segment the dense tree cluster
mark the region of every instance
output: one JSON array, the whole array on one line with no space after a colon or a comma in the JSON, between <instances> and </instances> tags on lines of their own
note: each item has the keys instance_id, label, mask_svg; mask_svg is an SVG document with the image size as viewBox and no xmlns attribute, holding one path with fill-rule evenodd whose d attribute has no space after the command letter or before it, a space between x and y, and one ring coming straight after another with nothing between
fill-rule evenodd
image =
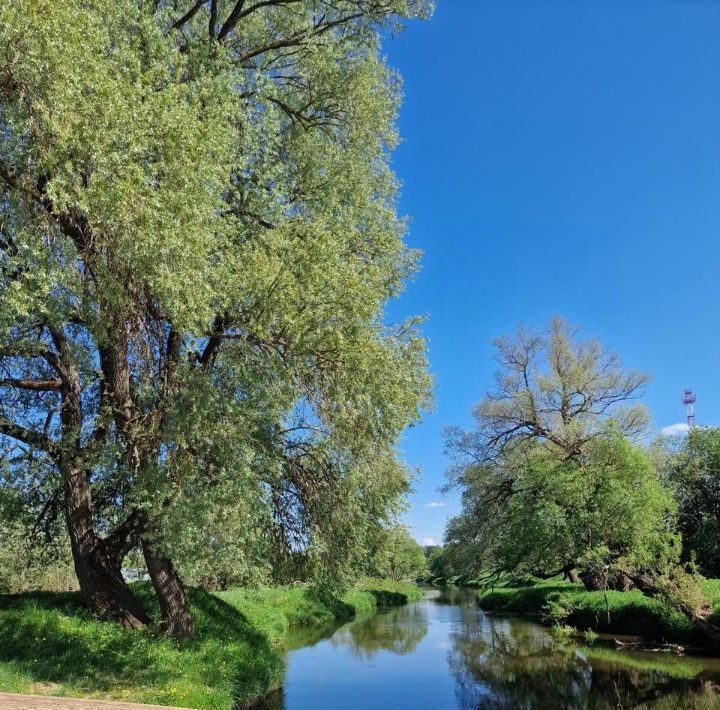
<instances>
[{"instance_id":1,"label":"dense tree cluster","mask_svg":"<svg viewBox=\"0 0 720 710\"><path fill-rule=\"evenodd\" d=\"M695 565L704 576L716 578L720 576L720 428L695 428L682 442L670 441L664 444L660 459L660 468L677 501L678 507L678 529L682 536L683 546L683 559Z\"/></svg>"},{"instance_id":2,"label":"dense tree cluster","mask_svg":"<svg viewBox=\"0 0 720 710\"><path fill-rule=\"evenodd\" d=\"M424 0L62 0L11 0L0 5L0 440L4 467L2 488L35 505L35 526L51 532L59 515L64 517L80 588L97 613L135 627L149 620L123 580L122 567L129 551L141 549L169 632L187 636L193 630L179 572L213 585L228 576L245 579L296 574L332 584L348 578L363 566L380 529L391 522L409 481L394 451L401 430L416 419L429 394L424 351L415 320L387 327L382 310L416 268L416 255L403 245L404 224L395 211L396 182L390 167L399 81L380 56L380 33L430 12Z\"/></svg>"},{"instance_id":3,"label":"dense tree cluster","mask_svg":"<svg viewBox=\"0 0 720 710\"><path fill-rule=\"evenodd\" d=\"M685 573L680 567L681 537L678 531L678 504L652 453L638 444L638 437L646 431L647 415L642 406L630 402L641 394L648 377L639 372L625 370L616 355L607 351L597 340L582 340L577 330L558 318L542 333L521 328L514 337L499 339L497 387L474 410L476 425L472 431L449 430L447 448L456 461L450 472L450 486L458 486L462 494L462 513L450 521L447 531L448 544L437 563L481 580L507 573L545 578L561 574L595 588L640 586L653 593L687 584ZM687 467L686 460L698 460L689 451L672 465L670 479L678 481ZM687 534L689 524L688 505L681 497L679 508L680 531ZM689 449L704 435L695 434L690 439Z\"/></svg>"},{"instance_id":4,"label":"dense tree cluster","mask_svg":"<svg viewBox=\"0 0 720 710\"><path fill-rule=\"evenodd\" d=\"M414 581L425 576L428 572L427 561L423 547L414 540L406 528L400 525L395 525L383 530L378 537L377 546L372 555L368 571L372 575L391 579L395 581L409 580Z\"/></svg>"}]
</instances>

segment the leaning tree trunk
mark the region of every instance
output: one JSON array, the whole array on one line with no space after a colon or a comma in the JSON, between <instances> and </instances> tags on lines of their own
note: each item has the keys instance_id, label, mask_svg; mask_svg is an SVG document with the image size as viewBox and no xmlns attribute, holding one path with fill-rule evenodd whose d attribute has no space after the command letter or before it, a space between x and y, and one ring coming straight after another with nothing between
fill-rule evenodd
<instances>
[{"instance_id":1,"label":"leaning tree trunk","mask_svg":"<svg viewBox=\"0 0 720 710\"><path fill-rule=\"evenodd\" d=\"M142 546L147 568L159 602L162 618L162 622L165 632L176 638L191 638L194 632L191 612L183 584L171 560L157 551L149 541L144 540Z\"/></svg>"},{"instance_id":2,"label":"leaning tree trunk","mask_svg":"<svg viewBox=\"0 0 720 710\"><path fill-rule=\"evenodd\" d=\"M608 581L608 577L606 573L588 572L580 575L580 578L585 587L589 591L601 591L609 589Z\"/></svg>"},{"instance_id":3,"label":"leaning tree trunk","mask_svg":"<svg viewBox=\"0 0 720 710\"><path fill-rule=\"evenodd\" d=\"M582 580L578 571L575 567L573 567L566 570L566 575L568 580L573 583L582 583Z\"/></svg>"},{"instance_id":4,"label":"leaning tree trunk","mask_svg":"<svg viewBox=\"0 0 720 710\"><path fill-rule=\"evenodd\" d=\"M88 605L102 617L129 627L140 628L148 624L150 619L130 590L121 573L122 556L117 554L105 540L100 539L94 530L91 511L89 486L81 466L72 466L64 475L66 517L75 569L81 591Z\"/></svg>"},{"instance_id":5,"label":"leaning tree trunk","mask_svg":"<svg viewBox=\"0 0 720 710\"><path fill-rule=\"evenodd\" d=\"M62 331L51 331L59 354L63 383L61 406L62 438L58 462L63 481L65 512L74 564L81 591L88 605L101 616L127 626L138 628L148 624L150 620L122 577L121 564L127 549L124 545L116 546L114 539L101 539L95 530L92 512L92 491L87 476L80 435L83 421L80 379L75 366L73 356Z\"/></svg>"}]
</instances>

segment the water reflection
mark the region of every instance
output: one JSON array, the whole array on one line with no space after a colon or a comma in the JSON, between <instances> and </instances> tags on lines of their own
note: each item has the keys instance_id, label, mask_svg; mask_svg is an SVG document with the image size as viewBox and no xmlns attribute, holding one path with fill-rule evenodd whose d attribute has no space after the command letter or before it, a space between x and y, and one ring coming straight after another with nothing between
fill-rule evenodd
<instances>
[{"instance_id":1,"label":"water reflection","mask_svg":"<svg viewBox=\"0 0 720 710\"><path fill-rule=\"evenodd\" d=\"M522 619L487 615L477 607L475 595L460 590L434 591L421 602L339 626L298 630L289 639L288 670L284 689L268 707L296 710L303 708L480 708L547 709L642 708L720 708L720 661L678 657L660 654L619 651L604 646L591 647L556 640L547 629Z\"/></svg>"},{"instance_id":2,"label":"water reflection","mask_svg":"<svg viewBox=\"0 0 720 710\"><path fill-rule=\"evenodd\" d=\"M617 651L605 652L608 657L603 658L602 652L572 644L557 642L546 629L520 620L500 619L480 614L470 623L464 623L461 631L452 635L452 646L448 656L449 671L455 679L458 708L561 708L574 709L642 706L672 692L677 696L693 696L703 689L702 680L679 678L665 670L618 662Z\"/></svg>"},{"instance_id":3,"label":"water reflection","mask_svg":"<svg viewBox=\"0 0 720 710\"><path fill-rule=\"evenodd\" d=\"M339 630L337 621L329 621L311 625L295 627L291 629L284 642L284 647L287 652L291 652L306 647L311 647L323 640L331 639Z\"/></svg>"},{"instance_id":4,"label":"water reflection","mask_svg":"<svg viewBox=\"0 0 720 710\"><path fill-rule=\"evenodd\" d=\"M359 620L340 628L331 639L331 643L336 646L345 646L357 655L370 659L379 651L383 650L400 655L412 653L428 632L427 609L419 604L410 606L397 608L383 613L380 619L374 616Z\"/></svg>"}]
</instances>

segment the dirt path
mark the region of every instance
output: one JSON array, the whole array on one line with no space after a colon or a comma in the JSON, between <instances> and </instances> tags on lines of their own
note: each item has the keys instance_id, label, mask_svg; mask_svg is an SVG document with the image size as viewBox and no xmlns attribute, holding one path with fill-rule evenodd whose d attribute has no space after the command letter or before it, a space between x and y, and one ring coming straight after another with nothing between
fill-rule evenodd
<instances>
[{"instance_id":1,"label":"dirt path","mask_svg":"<svg viewBox=\"0 0 720 710\"><path fill-rule=\"evenodd\" d=\"M149 705L95 700L83 700L71 698L62 698L46 696L23 695L0 693L0 710L153 710L174 710L166 706Z\"/></svg>"}]
</instances>

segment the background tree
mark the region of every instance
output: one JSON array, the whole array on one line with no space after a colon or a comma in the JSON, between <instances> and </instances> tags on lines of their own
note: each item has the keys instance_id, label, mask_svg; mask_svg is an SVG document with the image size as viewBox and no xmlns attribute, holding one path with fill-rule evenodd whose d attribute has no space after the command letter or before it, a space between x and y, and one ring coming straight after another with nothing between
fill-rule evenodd
<instances>
[{"instance_id":1,"label":"background tree","mask_svg":"<svg viewBox=\"0 0 720 710\"><path fill-rule=\"evenodd\" d=\"M395 180L388 164L398 100L397 80L379 57L379 30L429 11L419 0L271 2L84 0L52 3L12 0L0 6L0 436L16 470L41 470L48 495L60 495L79 584L89 604L101 615L137 627L149 620L121 577L122 561L132 548L141 546L169 633L192 634L188 608L174 556L189 570L193 561L209 555L268 574L266 559L279 565L302 550L310 573L325 581L343 580L358 566L350 551L391 518L407 486L407 475L393 452L400 431L416 417L428 394L423 347L413 322L385 328L382 308L415 269L415 257L402 245L403 225L395 213Z\"/></svg>"},{"instance_id":2,"label":"background tree","mask_svg":"<svg viewBox=\"0 0 720 710\"><path fill-rule=\"evenodd\" d=\"M471 432L452 427L447 430L447 447L452 455L460 457L460 473L469 459L477 464L502 460L503 455L521 442L532 442L545 448L559 459L578 458L591 440L604 437L610 420L623 436L636 437L644 431L649 421L647 410L640 404L628 404L641 395L650 377L638 371L624 369L617 355L609 351L596 339L579 339L579 329L556 317L544 331L538 332L521 326L513 337L500 337L495 342L500 368L496 374L496 388L473 409L475 427Z\"/></svg>"},{"instance_id":3,"label":"background tree","mask_svg":"<svg viewBox=\"0 0 720 710\"><path fill-rule=\"evenodd\" d=\"M476 427L468 433L455 428L448 431L448 450L455 459L448 484L462 488L464 513L449 523L447 534L451 556L470 573L510 571L550 576L563 572L576 577L576 567L583 565L589 581L596 566L606 569L610 562L642 566L671 553L673 538L667 534L672 504L648 458L625 439L642 433L648 419L643 407L626 404L639 395L648 378L640 372L623 370L619 358L595 340L580 340L577 329L557 318L540 334L521 327L514 337L496 340L500 369L496 376L497 386L474 410Z\"/></svg>"},{"instance_id":4,"label":"background tree","mask_svg":"<svg viewBox=\"0 0 720 710\"><path fill-rule=\"evenodd\" d=\"M20 593L40 588L55 591L65 591L77 589L77 580L74 573L67 534L61 521L50 512L43 516L41 525L37 524L43 507L57 505L57 499L46 497L45 493L34 489L34 480L19 481L13 480L14 487L8 485L7 477L12 475L10 466L3 473L0 467L0 593Z\"/></svg>"},{"instance_id":5,"label":"background tree","mask_svg":"<svg viewBox=\"0 0 720 710\"><path fill-rule=\"evenodd\" d=\"M448 545L439 545L430 547L425 549L430 579L443 581L452 580L462 577L469 573L472 578L471 570L476 566L464 564L460 566L456 565L455 554L460 551Z\"/></svg>"},{"instance_id":6,"label":"background tree","mask_svg":"<svg viewBox=\"0 0 720 710\"><path fill-rule=\"evenodd\" d=\"M370 564L371 573L377 576L390 578L395 581L410 580L415 580L427 574L428 570L427 561L423 547L414 540L406 528L400 525L394 525L383 532L379 539L379 545L372 558Z\"/></svg>"},{"instance_id":7,"label":"background tree","mask_svg":"<svg viewBox=\"0 0 720 710\"><path fill-rule=\"evenodd\" d=\"M664 569L679 556L680 542L674 531L674 500L662 484L649 456L617 434L610 433L603 439L594 439L587 447L582 461L555 459L543 447L524 445L504 467L469 468L463 483L463 513L449 522L447 534L452 557L469 573L475 572L479 577L507 573L545 578L563 574L582 579L591 589L626 584L637 570ZM496 490L506 491L503 496L497 498Z\"/></svg>"},{"instance_id":8,"label":"background tree","mask_svg":"<svg viewBox=\"0 0 720 710\"><path fill-rule=\"evenodd\" d=\"M678 526L683 542L683 560L694 562L702 574L708 577L720 577L720 428L696 428L691 431L677 449L667 449L662 460L664 472L678 502Z\"/></svg>"}]
</instances>

